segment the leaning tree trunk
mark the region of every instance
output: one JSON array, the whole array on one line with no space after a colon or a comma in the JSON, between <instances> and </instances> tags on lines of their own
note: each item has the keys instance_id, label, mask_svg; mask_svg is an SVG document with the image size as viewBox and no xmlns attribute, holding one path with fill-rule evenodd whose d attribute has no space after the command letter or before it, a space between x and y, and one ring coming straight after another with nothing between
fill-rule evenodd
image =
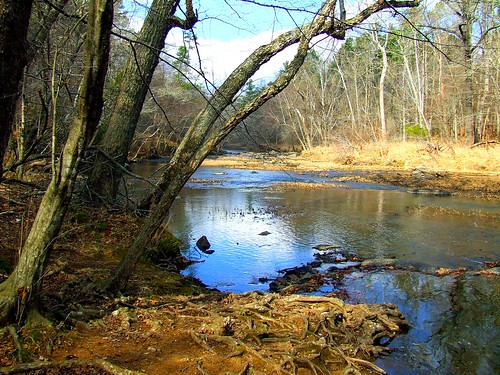
<instances>
[{"instance_id":1,"label":"leaning tree trunk","mask_svg":"<svg viewBox=\"0 0 500 375\"><path fill-rule=\"evenodd\" d=\"M100 151L97 155L91 174L88 179L88 187L92 197L100 201L111 202L116 198L122 176L122 169L115 165L124 166L126 162L141 110L154 72L159 60L159 55L164 47L165 39L169 31L174 27L191 28L197 20L193 10L191 0L186 1L186 21L173 16L179 4L179 0L154 0L145 19L136 43L131 43L132 53L123 72L123 77L108 126L100 146Z\"/></svg>"},{"instance_id":2,"label":"leaning tree trunk","mask_svg":"<svg viewBox=\"0 0 500 375\"><path fill-rule=\"evenodd\" d=\"M105 286L108 291L116 292L125 288L130 277L133 273L136 264L147 248L150 241L162 224L175 198L190 177L200 165L211 150L215 147L243 120L286 87L300 68L309 50L309 42L315 35L328 34L334 37L343 38L345 32L361 22L377 11L392 6L402 6L403 2L388 2L380 0L351 19L338 23L333 20L335 1L326 1L313 22L306 26L295 29L281 35L268 44L260 47L255 51L237 68L231 74L211 99L205 108L198 115L184 137L175 154L162 176L155 191L142 203L146 208L155 203L154 209L145 220L126 255L107 281ZM250 103L239 109L228 119L217 126L216 122L221 114L233 101L234 97L254 73L265 63L275 55L287 47L300 41L298 51L293 60L274 82ZM405 6L414 6L419 4L410 0Z\"/></svg>"},{"instance_id":3,"label":"leaning tree trunk","mask_svg":"<svg viewBox=\"0 0 500 375\"><path fill-rule=\"evenodd\" d=\"M34 296L39 289L42 281L42 272L52 246L58 234L71 197L78 170L78 166L88 143L95 131L101 115L103 103L103 88L108 64L110 39L113 16L113 0L90 0L87 24L85 70L81 85L77 103L77 111L73 122L57 168L53 173L53 177L42 200L32 227L22 250L19 261L14 271L4 283L0 284L0 323L4 323L14 318L19 321L24 313L36 308L32 304Z\"/></svg>"},{"instance_id":4,"label":"leaning tree trunk","mask_svg":"<svg viewBox=\"0 0 500 375\"><path fill-rule=\"evenodd\" d=\"M19 96L19 84L22 78L24 68L28 61L28 49L27 36L30 16L33 0L0 0L0 109L0 181L2 180L3 172L3 160L8 144L12 129L14 118L16 102Z\"/></svg>"}]
</instances>

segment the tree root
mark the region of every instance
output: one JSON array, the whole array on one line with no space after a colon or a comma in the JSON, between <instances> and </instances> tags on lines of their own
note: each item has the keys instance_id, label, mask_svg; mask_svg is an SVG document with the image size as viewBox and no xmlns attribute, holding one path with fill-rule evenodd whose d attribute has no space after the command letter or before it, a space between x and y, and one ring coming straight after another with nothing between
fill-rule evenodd
<instances>
[{"instance_id":1,"label":"tree root","mask_svg":"<svg viewBox=\"0 0 500 375\"><path fill-rule=\"evenodd\" d=\"M199 338L194 331L190 331L191 339L192 337L193 341L205 350L210 352L214 354L216 353L212 348L202 341L203 340Z\"/></svg>"},{"instance_id":2,"label":"tree root","mask_svg":"<svg viewBox=\"0 0 500 375\"><path fill-rule=\"evenodd\" d=\"M20 343L18 334L17 333L15 329L10 324L7 328L7 331L11 337L16 348L18 360L21 364L23 361L23 349Z\"/></svg>"},{"instance_id":3,"label":"tree root","mask_svg":"<svg viewBox=\"0 0 500 375\"><path fill-rule=\"evenodd\" d=\"M191 332L191 337L201 347L212 354L218 353L217 345L211 347L205 340L221 343L228 347L231 353L224 358L249 355L268 366L278 373L295 374L301 369L316 375L331 373L331 363L336 363L338 367L342 362L348 365L344 370L345 374L357 374L363 368L379 374L386 372L366 359L388 350L379 344L383 337L392 338L397 332L403 332L407 323L394 305L362 305L350 306L335 298L310 296L276 296L272 298L251 294L246 294L239 297L232 296L227 298L231 303L230 307L221 304L208 306L189 304L188 309L180 311L183 319L204 320L206 325L212 322L213 327L205 325L202 330L214 333L208 334ZM217 334L223 331L215 325L225 324L231 320L230 335ZM282 360L277 362L277 355ZM184 314L189 310L189 315Z\"/></svg>"},{"instance_id":4,"label":"tree root","mask_svg":"<svg viewBox=\"0 0 500 375\"><path fill-rule=\"evenodd\" d=\"M120 367L102 359L93 359L91 360L67 360L56 362L37 362L20 364L13 366L0 368L0 374L13 374L26 373L30 371L43 370L54 368L72 367L76 366L95 367L99 368L113 375L144 375L144 373L126 369Z\"/></svg>"},{"instance_id":5,"label":"tree root","mask_svg":"<svg viewBox=\"0 0 500 375\"><path fill-rule=\"evenodd\" d=\"M327 297L264 295L253 293L240 295L228 295L222 299L194 299L187 301L185 296L161 301L162 309L127 309L127 314L114 314L103 319L101 329L106 326L106 319L111 319L109 327L123 327L119 333L109 328L107 335L121 339L128 330L134 330L134 337L150 334L156 320L168 320L170 328L164 325L162 329L175 329L182 339L192 341L196 344L194 358L199 358L194 365L199 373L217 372L214 364L232 361L234 373L246 374L257 369L263 373L294 375L299 374L324 375L333 373L358 374L364 370L385 374L384 370L369 361L386 350L387 340L404 331L408 324L395 305L347 305L343 301ZM146 324L141 329L130 327L129 320L136 321L135 325ZM95 362L81 362L92 366ZM117 319L121 319L128 324L123 324Z\"/></svg>"},{"instance_id":6,"label":"tree root","mask_svg":"<svg viewBox=\"0 0 500 375\"><path fill-rule=\"evenodd\" d=\"M196 366L197 370L203 375L211 375L208 372L203 369L202 365L203 359L201 358L197 360Z\"/></svg>"}]
</instances>

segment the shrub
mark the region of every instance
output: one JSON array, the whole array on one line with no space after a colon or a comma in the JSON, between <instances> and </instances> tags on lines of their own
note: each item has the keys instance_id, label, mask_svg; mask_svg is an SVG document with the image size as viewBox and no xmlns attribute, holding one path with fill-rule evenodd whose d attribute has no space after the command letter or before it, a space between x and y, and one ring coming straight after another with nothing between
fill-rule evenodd
<instances>
[{"instance_id":1,"label":"shrub","mask_svg":"<svg viewBox=\"0 0 500 375\"><path fill-rule=\"evenodd\" d=\"M406 124L405 127L405 131L406 135L410 138L419 139L425 139L427 138L429 134L427 129L418 124Z\"/></svg>"}]
</instances>

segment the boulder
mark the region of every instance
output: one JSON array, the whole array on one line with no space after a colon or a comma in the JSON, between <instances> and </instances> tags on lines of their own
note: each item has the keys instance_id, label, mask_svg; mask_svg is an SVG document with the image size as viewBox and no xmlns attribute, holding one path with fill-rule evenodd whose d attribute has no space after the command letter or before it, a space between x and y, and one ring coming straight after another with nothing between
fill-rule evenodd
<instances>
[{"instance_id":1,"label":"boulder","mask_svg":"<svg viewBox=\"0 0 500 375\"><path fill-rule=\"evenodd\" d=\"M202 236L197 240L196 245L201 251L208 254L212 254L214 252L213 250L211 251L207 250L211 247L211 245L206 236Z\"/></svg>"}]
</instances>

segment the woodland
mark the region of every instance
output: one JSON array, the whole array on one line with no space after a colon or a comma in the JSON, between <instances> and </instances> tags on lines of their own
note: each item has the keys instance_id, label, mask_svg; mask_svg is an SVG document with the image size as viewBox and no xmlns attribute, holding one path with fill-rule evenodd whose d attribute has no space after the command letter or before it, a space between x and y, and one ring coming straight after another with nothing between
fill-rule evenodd
<instances>
[{"instance_id":1,"label":"woodland","mask_svg":"<svg viewBox=\"0 0 500 375\"><path fill-rule=\"evenodd\" d=\"M13 212L9 205L21 202L27 218L14 246L2 244L0 286L0 325L17 338L12 326L57 325L58 318L41 312L51 255L61 238L61 232L84 206L116 213L132 212L134 231L127 234L128 244L107 274L89 288L88 293L103 298L126 297L145 251L161 242L165 218L178 193L207 156L228 149L304 153L334 145L355 149L377 143L386 153L391 144L420 142L438 152L444 147L494 147L499 141L500 128L499 95L500 8L495 0L445 0L426 3L415 0L375 0L356 6L343 0L327 1L315 5L302 1L223 1L220 12L233 12L232 2L296 16L307 14L309 19L254 50L222 83L211 83L198 50L197 27L212 16L204 7L203 1L156 0L135 4L143 8L145 16L141 29L133 30L126 0L0 0L0 183L1 221ZM170 158L158 181L140 201L132 201L123 188L124 176L130 175L129 164L136 159L166 157ZM266 83L253 78L260 67L289 46L296 46L295 55ZM337 319L360 325L350 308L329 299L297 300L297 308L335 305ZM238 343L220 337L233 336L242 322L230 322L218 303L209 301L225 331L213 339L239 351ZM379 316L379 323L393 335L407 324L398 312L380 313L367 306L362 314ZM310 349L297 343L294 356L280 365L291 373L304 366L314 373L325 371L322 366L299 358L298 352ZM343 361L343 367L378 370L348 350L327 354ZM316 334L322 330L333 340L334 330L314 314L302 322L306 330L294 334L297 342L304 338L314 321ZM183 31L183 43L172 54L164 43L168 34L177 29ZM255 295L257 309L270 309L271 300ZM121 373L109 363L96 362L91 365L112 373ZM290 320L281 325L271 320L280 329L298 325ZM191 339L208 351L206 342L192 335ZM251 360L236 364L247 370L253 366ZM263 361L272 371L277 370L275 362ZM121 305L129 307L138 301L122 300ZM249 308L248 296L241 296L242 304ZM248 348L253 360L264 360ZM370 346L370 356L379 353Z\"/></svg>"}]
</instances>

